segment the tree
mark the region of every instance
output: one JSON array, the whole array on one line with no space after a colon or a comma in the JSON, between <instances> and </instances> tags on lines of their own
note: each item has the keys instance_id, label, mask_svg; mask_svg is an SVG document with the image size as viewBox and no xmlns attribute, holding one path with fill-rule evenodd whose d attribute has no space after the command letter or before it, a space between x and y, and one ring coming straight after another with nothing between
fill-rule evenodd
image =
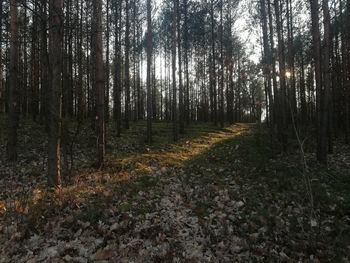
<instances>
[{"instance_id":1,"label":"tree","mask_svg":"<svg viewBox=\"0 0 350 263\"><path fill-rule=\"evenodd\" d=\"M48 187L56 187L61 185L61 132L62 104L61 100L62 94L62 59L63 29L63 0L50 0L49 5L49 52L50 70L51 68L50 77L51 81L50 85L49 100L49 124L48 147Z\"/></svg>"},{"instance_id":2,"label":"tree","mask_svg":"<svg viewBox=\"0 0 350 263\"><path fill-rule=\"evenodd\" d=\"M110 55L110 46L109 48L110 40L110 18L109 13L110 1L108 0L106 2L106 54L105 73L105 103L104 101L105 107L105 118L108 123L109 119L109 100L110 94L109 96L110 90L110 65L109 61Z\"/></svg>"},{"instance_id":3,"label":"tree","mask_svg":"<svg viewBox=\"0 0 350 263\"><path fill-rule=\"evenodd\" d=\"M310 0L311 10L312 33L313 47L314 52L313 55L315 71L316 94L317 98L316 97L317 123L317 129L318 133L317 140L317 156L318 160L322 160L325 161L323 154L324 145L322 145L322 136L320 132L321 124L321 109L320 111L321 103L322 82L321 67L321 40L319 26L319 14L318 12L319 8L319 4L318 0Z\"/></svg>"},{"instance_id":4,"label":"tree","mask_svg":"<svg viewBox=\"0 0 350 263\"><path fill-rule=\"evenodd\" d=\"M9 107L8 134L7 149L7 158L9 161L13 161L17 160L17 133L19 118L19 102L18 79L18 47L19 43L18 34L18 19L17 0L10 0L10 29L11 33L10 48L10 72Z\"/></svg>"},{"instance_id":5,"label":"tree","mask_svg":"<svg viewBox=\"0 0 350 263\"><path fill-rule=\"evenodd\" d=\"M130 68L129 63L130 57L129 59L130 47L130 42L129 40L130 34L129 9L129 0L125 0L126 5L125 6L126 19L125 24L126 22L125 35L125 77L124 75L125 85L125 129L129 129L130 106Z\"/></svg>"},{"instance_id":6,"label":"tree","mask_svg":"<svg viewBox=\"0 0 350 263\"><path fill-rule=\"evenodd\" d=\"M77 30L77 42L78 46L77 49L78 71L77 92L76 90L77 102L78 106L77 107L77 118L80 123L83 119L85 115L85 108L83 86L83 79L84 75L83 68L83 52L84 54L83 47L83 0L77 2L77 11L79 15L80 13L79 24L79 30Z\"/></svg>"},{"instance_id":7,"label":"tree","mask_svg":"<svg viewBox=\"0 0 350 263\"><path fill-rule=\"evenodd\" d=\"M220 3L220 100L219 105L220 121L220 125L222 129L224 126L224 60L223 41L223 15L223 0L221 0Z\"/></svg>"},{"instance_id":8,"label":"tree","mask_svg":"<svg viewBox=\"0 0 350 263\"><path fill-rule=\"evenodd\" d=\"M96 0L93 4L93 19L94 23L93 38L94 69L94 84L96 107L96 123L97 149L97 166L100 167L104 164L105 149L105 120L104 116L105 108L104 101L105 103L104 80L105 78L103 66L103 58L102 27L102 0Z\"/></svg>"},{"instance_id":9,"label":"tree","mask_svg":"<svg viewBox=\"0 0 350 263\"><path fill-rule=\"evenodd\" d=\"M177 21L178 13L177 15L178 9L177 11L178 7L177 1L179 0L173 0L173 8L174 6L173 12L173 16L172 27L173 31L172 44L172 79L173 105L173 137L174 141L178 141L178 115L177 110L178 112L177 101L176 80L176 55L177 33Z\"/></svg>"},{"instance_id":10,"label":"tree","mask_svg":"<svg viewBox=\"0 0 350 263\"><path fill-rule=\"evenodd\" d=\"M273 132L273 124L274 120L273 105L272 91L271 74L272 62L270 49L269 45L267 21L266 7L266 3L265 0L260 0L261 16L262 23L263 39L263 52L264 50L263 59L263 63L265 79L267 86L266 93L267 91L268 99L269 111L270 123L272 134Z\"/></svg>"},{"instance_id":11,"label":"tree","mask_svg":"<svg viewBox=\"0 0 350 263\"><path fill-rule=\"evenodd\" d=\"M0 0L0 113L3 113L5 110L5 94L3 82L3 68L2 55L2 51L3 39L2 35L3 15L3 0Z\"/></svg>"},{"instance_id":12,"label":"tree","mask_svg":"<svg viewBox=\"0 0 350 263\"><path fill-rule=\"evenodd\" d=\"M151 82L151 78L152 56L152 46L153 48L152 39L152 27L151 0L147 0L147 142L150 143L152 142L152 115L153 117L152 108L152 99Z\"/></svg>"},{"instance_id":13,"label":"tree","mask_svg":"<svg viewBox=\"0 0 350 263\"><path fill-rule=\"evenodd\" d=\"M115 6L115 43L114 47L115 51L114 65L115 65L113 93L114 103L113 109L114 113L114 118L116 122L117 137L120 137L121 131L121 45L120 41L121 37L121 0L118 0Z\"/></svg>"},{"instance_id":14,"label":"tree","mask_svg":"<svg viewBox=\"0 0 350 263\"><path fill-rule=\"evenodd\" d=\"M48 111L48 106L49 74L49 56L47 48L48 48L47 39L47 0L41 0L41 8L40 12L41 20L41 32L40 30L41 38L41 48L40 46L41 54L40 62L41 68L40 66L41 74L41 100L42 104L40 110L42 122L45 121L46 128L48 132L48 124L49 120Z\"/></svg>"},{"instance_id":15,"label":"tree","mask_svg":"<svg viewBox=\"0 0 350 263\"><path fill-rule=\"evenodd\" d=\"M318 138L317 153L317 159L322 163L327 164L328 144L329 117L328 108L329 104L330 78L330 66L329 68L330 60L330 43L331 39L330 34L330 17L328 4L328 0L322 0L322 7L324 19L323 23L324 25L324 36L323 55L323 59L321 68L322 70L321 75L323 72L323 77L322 81L323 85L319 87L320 96L319 115L319 128L318 132L319 134Z\"/></svg>"},{"instance_id":16,"label":"tree","mask_svg":"<svg viewBox=\"0 0 350 263\"><path fill-rule=\"evenodd\" d=\"M181 16L180 5L179 0L176 0L176 4L177 6L176 10L177 22L177 36L178 54L178 76L179 96L179 131L182 135L184 132L184 95L183 91L182 72L182 61L181 34Z\"/></svg>"},{"instance_id":17,"label":"tree","mask_svg":"<svg viewBox=\"0 0 350 263\"><path fill-rule=\"evenodd\" d=\"M211 107L212 121L213 119L215 125L217 125L217 120L218 122L217 115L217 99L216 78L216 66L215 59L216 61L215 42L215 35L214 30L215 30L214 9L214 1L212 0L210 2L210 9L211 29L211 61L210 66L211 64L210 73L210 88L211 92L210 96L211 100Z\"/></svg>"},{"instance_id":18,"label":"tree","mask_svg":"<svg viewBox=\"0 0 350 263\"><path fill-rule=\"evenodd\" d=\"M186 121L187 125L189 125L190 121L190 88L189 67L189 61L188 57L190 56L189 51L189 46L188 25L188 1L184 0L184 19L183 34L184 50L183 55L184 53L184 62L186 83L185 88L184 110L184 117Z\"/></svg>"},{"instance_id":19,"label":"tree","mask_svg":"<svg viewBox=\"0 0 350 263\"><path fill-rule=\"evenodd\" d=\"M286 134L287 128L287 118L286 113L287 109L287 105L286 98L287 100L286 83L286 79L285 56L285 46L283 36L283 23L282 18L280 12L280 0L274 0L274 4L276 19L276 26L278 45L278 56L279 74L280 90L278 99L280 100L279 107L280 105L280 112L281 119L279 120L281 124L279 126L279 131L280 141L282 145L282 150L284 153L287 149L287 132Z\"/></svg>"}]
</instances>

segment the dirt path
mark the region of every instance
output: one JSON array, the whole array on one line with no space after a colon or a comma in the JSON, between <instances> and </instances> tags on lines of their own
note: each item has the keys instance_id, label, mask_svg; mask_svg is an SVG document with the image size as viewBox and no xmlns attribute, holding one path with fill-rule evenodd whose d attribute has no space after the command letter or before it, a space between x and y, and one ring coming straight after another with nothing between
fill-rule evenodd
<instances>
[{"instance_id":1,"label":"dirt path","mask_svg":"<svg viewBox=\"0 0 350 263\"><path fill-rule=\"evenodd\" d=\"M310 218L310 207L305 194L302 178L295 166L284 162L272 160L264 137L251 125L236 125L223 130L207 132L174 145L143 150L137 154L118 156L111 155L109 165L103 172L79 178L77 185L54 195L55 200L60 197L51 210L46 203L54 197L46 196L28 212L33 214L24 221L33 228L24 235L17 225L2 228L1 262L299 262L322 262L331 261L340 262L349 260L349 249L346 237L349 232L349 218L337 209L337 203L323 200L316 204L316 218Z\"/></svg>"}]
</instances>

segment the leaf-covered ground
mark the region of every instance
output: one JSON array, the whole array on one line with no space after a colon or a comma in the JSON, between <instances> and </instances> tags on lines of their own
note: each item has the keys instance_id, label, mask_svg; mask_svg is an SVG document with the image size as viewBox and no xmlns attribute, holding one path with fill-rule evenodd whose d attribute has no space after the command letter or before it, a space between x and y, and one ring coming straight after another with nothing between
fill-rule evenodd
<instances>
[{"instance_id":1,"label":"leaf-covered ground","mask_svg":"<svg viewBox=\"0 0 350 263\"><path fill-rule=\"evenodd\" d=\"M114 137L112 128L109 134L107 165L99 171L92 168L94 140L87 127L86 134L74 133L74 126L69 138L75 142L71 148L76 159L67 185L60 190L45 192L46 145L42 127L21 124L20 142L26 145L21 151L20 162L12 165L0 160L0 262L350 262L350 177L349 148L342 146L336 148L328 169L316 165L313 154L306 154L308 169L303 175L298 154L285 156L276 156L271 153L264 130L252 125L238 124L222 129L206 125L192 125L178 143L171 143L171 124L160 123L155 125L153 146L147 146L144 142L144 124L138 124L119 138ZM313 206L304 179L308 177L312 190ZM4 153L4 137L2 133L0 152Z\"/></svg>"}]
</instances>

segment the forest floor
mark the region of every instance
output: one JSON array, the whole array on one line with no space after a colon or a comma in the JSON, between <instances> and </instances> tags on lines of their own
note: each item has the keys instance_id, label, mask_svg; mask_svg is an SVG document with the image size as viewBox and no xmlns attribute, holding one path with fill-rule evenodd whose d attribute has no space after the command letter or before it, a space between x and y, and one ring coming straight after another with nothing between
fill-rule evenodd
<instances>
[{"instance_id":1,"label":"forest floor","mask_svg":"<svg viewBox=\"0 0 350 263\"><path fill-rule=\"evenodd\" d=\"M98 170L90 167L94 157L94 138L88 128L72 127L68 141L72 142L67 152L73 153L75 164L70 176L65 176L66 185L59 190L45 191L46 144L43 127L25 121L20 128L20 161L12 165L0 159L0 262L350 262L350 147L337 144L327 169L316 164L313 154L307 153L305 157L308 168L303 172L299 154L274 155L269 148L269 139L263 128L247 124L237 124L222 129L202 124L191 125L178 143L171 143L171 124L154 123L154 143L148 147L144 142L145 128L144 123L135 124L119 138L115 137L112 128L108 136L106 167ZM0 132L0 154L4 157L5 145L5 133L2 128ZM0 118L0 128L5 126ZM65 163L69 167L69 157Z\"/></svg>"}]
</instances>

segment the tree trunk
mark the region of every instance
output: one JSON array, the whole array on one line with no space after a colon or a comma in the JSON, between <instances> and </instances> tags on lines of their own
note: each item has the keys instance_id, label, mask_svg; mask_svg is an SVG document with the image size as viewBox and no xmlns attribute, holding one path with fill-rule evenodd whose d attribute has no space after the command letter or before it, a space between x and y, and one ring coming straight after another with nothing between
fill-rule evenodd
<instances>
[{"instance_id":1,"label":"tree trunk","mask_svg":"<svg viewBox=\"0 0 350 263\"><path fill-rule=\"evenodd\" d=\"M273 99L272 99L274 103L273 108L272 118L274 121L274 125L273 129L275 130L275 126L277 123L277 127L281 126L281 122L279 117L280 115L277 111L276 109L279 108L279 103L277 85L276 61L275 54L274 49L275 51L273 28L273 22L272 15L271 4L270 0L267 0L268 13L269 23L269 34L270 38L271 66L272 81L273 89ZM277 129L280 130L280 128Z\"/></svg>"},{"instance_id":2,"label":"tree trunk","mask_svg":"<svg viewBox=\"0 0 350 263\"><path fill-rule=\"evenodd\" d=\"M152 25L151 14L151 0L147 0L147 142L150 143L152 142L152 115L153 117L152 108L152 99L151 78L152 56Z\"/></svg>"},{"instance_id":3,"label":"tree trunk","mask_svg":"<svg viewBox=\"0 0 350 263\"><path fill-rule=\"evenodd\" d=\"M48 131L49 116L48 111L48 102L49 96L48 98L49 82L49 71L48 73L49 65L49 55L47 49L47 21L46 23L47 17L47 0L41 0L41 18L42 16L41 23L41 68L40 66L41 72L41 108L40 110L42 119L45 123L47 131Z\"/></svg>"},{"instance_id":4,"label":"tree trunk","mask_svg":"<svg viewBox=\"0 0 350 263\"><path fill-rule=\"evenodd\" d=\"M218 118L217 117L217 100L216 79L216 69L215 62L216 58L215 53L215 41L214 26L215 28L214 19L214 4L213 0L211 0L210 10L211 24L211 64L210 75L211 79L210 83L212 92L212 101L213 99L212 113L214 124L217 125Z\"/></svg>"},{"instance_id":5,"label":"tree trunk","mask_svg":"<svg viewBox=\"0 0 350 263\"><path fill-rule=\"evenodd\" d=\"M32 32L31 47L31 112L33 120L33 121L37 121L37 119L39 112L39 78L40 80L39 71L39 59L38 36L38 17L35 15L33 15L32 29L31 34ZM38 3L36 0L34 3L34 13L38 12Z\"/></svg>"},{"instance_id":6,"label":"tree trunk","mask_svg":"<svg viewBox=\"0 0 350 263\"><path fill-rule=\"evenodd\" d=\"M94 70L94 84L96 107L96 125L97 147L97 166L99 167L103 166L105 153L105 121L104 114L105 108L104 104L105 100L104 83L105 76L103 66L103 58L102 27L102 0L97 0L93 2L93 10L94 28L93 32L94 62L95 67Z\"/></svg>"},{"instance_id":7,"label":"tree trunk","mask_svg":"<svg viewBox=\"0 0 350 263\"><path fill-rule=\"evenodd\" d=\"M62 54L63 32L63 0L50 0L49 5L49 15L50 19L49 34L49 54L51 74L50 79L51 79L50 92L49 96L50 100L49 105L49 113L50 117L49 122L48 151L48 187L56 187L61 185L61 127L62 105L62 84L61 80L62 70Z\"/></svg>"},{"instance_id":8,"label":"tree trunk","mask_svg":"<svg viewBox=\"0 0 350 263\"><path fill-rule=\"evenodd\" d=\"M109 83L110 76L110 63L109 65L110 50L109 46L110 40L110 22L109 13L110 1L108 0L106 2L106 55L105 74L105 80L106 78L105 85L105 118L107 123L109 120L109 97L110 88L109 90L110 82Z\"/></svg>"},{"instance_id":9,"label":"tree trunk","mask_svg":"<svg viewBox=\"0 0 350 263\"><path fill-rule=\"evenodd\" d=\"M219 106L220 114L220 127L223 128L224 126L224 67L223 40L223 0L221 0L220 5L220 61L221 65L220 74L220 102Z\"/></svg>"},{"instance_id":10,"label":"tree trunk","mask_svg":"<svg viewBox=\"0 0 350 263\"><path fill-rule=\"evenodd\" d=\"M284 153L287 149L287 118L286 114L288 106L286 100L287 95L286 90L286 80L285 57L284 49L283 30L283 23L281 19L280 12L280 0L274 0L274 4L276 17L276 24L278 43L278 50L279 70L280 86L281 92L279 98L281 102L280 104L281 118L281 123L279 133L280 139L282 146L282 150Z\"/></svg>"},{"instance_id":11,"label":"tree trunk","mask_svg":"<svg viewBox=\"0 0 350 263\"><path fill-rule=\"evenodd\" d=\"M324 33L323 58L322 65L321 69L323 74L323 89L321 90L320 121L320 131L319 129L320 136L320 140L318 143L317 159L322 163L327 164L327 156L329 148L329 138L328 134L329 128L329 104L330 80L330 43L331 39L330 32L330 17L328 4L328 0L322 0L322 6L324 21L323 19Z\"/></svg>"},{"instance_id":12,"label":"tree trunk","mask_svg":"<svg viewBox=\"0 0 350 263\"><path fill-rule=\"evenodd\" d=\"M84 75L83 66L83 0L81 0L80 3L80 13L79 28L78 45L78 73L77 94L77 100L78 106L77 115L78 121L82 121L85 115L85 105L84 101L83 82L83 73Z\"/></svg>"},{"instance_id":13,"label":"tree trunk","mask_svg":"<svg viewBox=\"0 0 350 263\"><path fill-rule=\"evenodd\" d=\"M126 16L125 43L125 78L124 82L125 86L125 128L129 130L129 125L130 105L130 71L129 60L130 42L129 38L130 32L129 34L130 29L129 12L129 0L126 0L126 5L125 10Z\"/></svg>"},{"instance_id":14,"label":"tree trunk","mask_svg":"<svg viewBox=\"0 0 350 263\"><path fill-rule=\"evenodd\" d=\"M3 83L3 74L2 55L2 48L0 48L0 113L6 112L5 111L5 91ZM2 45L2 31L3 13L3 0L0 0L0 45Z\"/></svg>"},{"instance_id":15,"label":"tree trunk","mask_svg":"<svg viewBox=\"0 0 350 263\"><path fill-rule=\"evenodd\" d=\"M23 117L27 117L28 111L28 70L27 68L28 62L27 45L27 32L28 28L27 25L28 19L27 14L27 10L25 7L23 11L24 12L23 17L24 15L22 28L23 42L22 52L23 54L23 61L22 65L23 65L21 77L22 81L21 94L20 102L21 100L21 112ZM27 5L27 1L25 0L24 1L24 5Z\"/></svg>"},{"instance_id":16,"label":"tree trunk","mask_svg":"<svg viewBox=\"0 0 350 263\"><path fill-rule=\"evenodd\" d=\"M117 137L120 137L121 131L121 57L120 38L121 32L120 34L121 26L121 18L120 14L121 8L121 0L118 0L115 6L115 58L114 65L115 63L114 84L114 92L113 90L114 98L114 116L116 123L116 127Z\"/></svg>"},{"instance_id":17,"label":"tree trunk","mask_svg":"<svg viewBox=\"0 0 350 263\"><path fill-rule=\"evenodd\" d=\"M176 8L177 14L176 13L177 19L177 30L178 58L178 76L179 84L178 82L179 90L179 133L182 134L184 133L184 95L183 91L182 74L182 60L181 33L181 14L179 0L176 0L177 10Z\"/></svg>"},{"instance_id":18,"label":"tree trunk","mask_svg":"<svg viewBox=\"0 0 350 263\"><path fill-rule=\"evenodd\" d=\"M317 122L317 159L321 162L326 162L328 158L324 155L324 151L327 156L327 150L325 151L325 148L327 144L324 140L322 132L321 132L323 120L321 111L322 99L322 77L321 72L322 74L321 67L321 45L319 25L319 4L318 0L310 0L311 8L312 32L313 45L314 55L313 53L314 58L316 83L316 100Z\"/></svg>"},{"instance_id":19,"label":"tree trunk","mask_svg":"<svg viewBox=\"0 0 350 263\"><path fill-rule=\"evenodd\" d=\"M10 31L11 35L10 44L10 73L9 100L9 112L8 127L7 154L7 159L10 161L17 161L17 133L19 118L19 101L18 78L18 48L19 44L18 35L18 19L17 0L10 0Z\"/></svg>"},{"instance_id":20,"label":"tree trunk","mask_svg":"<svg viewBox=\"0 0 350 263\"><path fill-rule=\"evenodd\" d=\"M186 123L188 126L190 122L190 94L190 90L189 67L188 56L189 56L188 52L189 52L188 27L188 4L187 0L184 0L184 26L183 30L184 46L184 55L185 73L186 83L185 92L184 111Z\"/></svg>"},{"instance_id":21,"label":"tree trunk","mask_svg":"<svg viewBox=\"0 0 350 263\"><path fill-rule=\"evenodd\" d=\"M177 15L178 9L177 11L178 6L177 1L179 0L173 0L174 7L173 16L173 23L172 28L173 26L172 47L172 80L173 100L173 137L174 141L178 141L178 122L177 105L177 101L176 80L176 53L177 33Z\"/></svg>"}]
</instances>

